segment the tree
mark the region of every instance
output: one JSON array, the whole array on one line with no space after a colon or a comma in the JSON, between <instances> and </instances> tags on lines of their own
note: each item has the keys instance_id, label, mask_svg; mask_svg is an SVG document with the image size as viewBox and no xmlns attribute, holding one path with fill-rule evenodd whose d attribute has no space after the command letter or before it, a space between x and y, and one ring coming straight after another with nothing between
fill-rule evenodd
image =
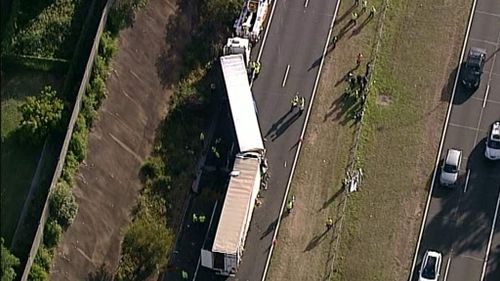
<instances>
[{"instance_id":1,"label":"tree","mask_svg":"<svg viewBox=\"0 0 500 281\"><path fill-rule=\"evenodd\" d=\"M167 253L172 243L173 236L171 230L166 227L161 220L155 220L145 216L141 216L132 222L125 234L122 246L122 260L116 276L116 280L144 280L154 271L164 266L167 261Z\"/></svg>"},{"instance_id":2,"label":"tree","mask_svg":"<svg viewBox=\"0 0 500 281\"><path fill-rule=\"evenodd\" d=\"M50 198L49 204L51 217L55 219L57 223L63 227L69 226L73 221L76 215L78 208L75 198L69 187L63 182L59 182L56 186Z\"/></svg>"},{"instance_id":3,"label":"tree","mask_svg":"<svg viewBox=\"0 0 500 281\"><path fill-rule=\"evenodd\" d=\"M113 6L110 11L108 23L110 24L110 28L112 32L117 33L121 29L132 25L134 21L136 13L139 9L145 6L148 0L118 0L114 2Z\"/></svg>"},{"instance_id":4,"label":"tree","mask_svg":"<svg viewBox=\"0 0 500 281\"><path fill-rule=\"evenodd\" d=\"M51 248L55 247L58 243L62 234L62 229L61 227L55 220L51 219L45 226L45 228L43 234L43 241L45 245L49 248Z\"/></svg>"},{"instance_id":5,"label":"tree","mask_svg":"<svg viewBox=\"0 0 500 281\"><path fill-rule=\"evenodd\" d=\"M48 275L44 268L36 263L33 263L32 268L31 266L30 272L28 278L28 280L33 281L44 281L48 280Z\"/></svg>"},{"instance_id":6,"label":"tree","mask_svg":"<svg viewBox=\"0 0 500 281\"><path fill-rule=\"evenodd\" d=\"M39 142L46 138L48 134L60 126L63 114L64 105L62 100L56 97L56 91L49 86L44 87L39 95L27 97L26 102L20 105L19 110L22 114L21 127L22 136L26 139L28 139L35 143Z\"/></svg>"},{"instance_id":7,"label":"tree","mask_svg":"<svg viewBox=\"0 0 500 281\"><path fill-rule=\"evenodd\" d=\"M19 264L19 260L17 257L10 253L10 252L4 245L4 240L5 239L1 238L1 246L0 244L1 250L1 281L11 281L15 279L16 275L14 268L18 266Z\"/></svg>"}]
</instances>

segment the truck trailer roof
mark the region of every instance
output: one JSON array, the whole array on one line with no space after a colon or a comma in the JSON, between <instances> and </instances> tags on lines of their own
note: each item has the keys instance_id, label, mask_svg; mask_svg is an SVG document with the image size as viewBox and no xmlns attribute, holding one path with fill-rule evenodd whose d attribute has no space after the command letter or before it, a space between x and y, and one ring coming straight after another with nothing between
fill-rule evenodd
<instances>
[{"instance_id":1,"label":"truck trailer roof","mask_svg":"<svg viewBox=\"0 0 500 281\"><path fill-rule=\"evenodd\" d=\"M244 57L240 54L222 56L220 60L226 88L227 95L229 100L230 109L235 129L240 152L248 152L253 151L260 152L264 150L264 147L258 121L253 97L250 88Z\"/></svg>"},{"instance_id":2,"label":"truck trailer roof","mask_svg":"<svg viewBox=\"0 0 500 281\"><path fill-rule=\"evenodd\" d=\"M218 225L212 248L212 252L228 254L235 254L242 251L252 214L255 201L260 185L260 163L259 158L237 157L234 164L232 173Z\"/></svg>"}]
</instances>

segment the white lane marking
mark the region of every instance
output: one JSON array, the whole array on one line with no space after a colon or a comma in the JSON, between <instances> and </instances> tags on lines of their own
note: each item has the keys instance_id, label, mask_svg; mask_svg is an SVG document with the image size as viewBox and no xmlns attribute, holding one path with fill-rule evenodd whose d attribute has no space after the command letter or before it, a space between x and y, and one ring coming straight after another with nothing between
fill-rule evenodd
<instances>
[{"instance_id":1,"label":"white lane marking","mask_svg":"<svg viewBox=\"0 0 500 281\"><path fill-rule=\"evenodd\" d=\"M485 255L482 271L480 280L483 281L485 277L487 264L488 262L489 255L491 248L492 241L496 223L499 212L500 202L500 190L499 188L499 193L497 197L497 202L495 212L493 219L490 233L488 243L487 249Z\"/></svg>"},{"instance_id":2,"label":"white lane marking","mask_svg":"<svg viewBox=\"0 0 500 281\"><path fill-rule=\"evenodd\" d=\"M490 86L489 84L488 84L486 89L484 98L482 107L484 108L486 104L489 92Z\"/></svg>"},{"instance_id":3,"label":"white lane marking","mask_svg":"<svg viewBox=\"0 0 500 281\"><path fill-rule=\"evenodd\" d=\"M450 121L449 126L465 129L466 129L474 131L486 131L475 127L466 126L453 123L452 124Z\"/></svg>"},{"instance_id":4,"label":"white lane marking","mask_svg":"<svg viewBox=\"0 0 500 281\"><path fill-rule=\"evenodd\" d=\"M470 174L470 169L468 169L467 172L465 184L464 189L464 194L467 190L468 185Z\"/></svg>"},{"instance_id":5,"label":"white lane marking","mask_svg":"<svg viewBox=\"0 0 500 281\"><path fill-rule=\"evenodd\" d=\"M218 202L217 200L214 205L212 213L207 230L203 243L202 248L203 249L207 240L208 235L212 224L215 212ZM201 254L200 255L193 277L192 281L196 280L196 279L200 264L201 264ZM201 251L199 252L201 253Z\"/></svg>"},{"instance_id":6,"label":"white lane marking","mask_svg":"<svg viewBox=\"0 0 500 281\"><path fill-rule=\"evenodd\" d=\"M275 8L278 1L273 1L273 5L271 10L270 15L264 35L257 58L257 61L260 61L263 51L265 43L266 42L269 31L269 29L271 25L272 19L274 15Z\"/></svg>"},{"instance_id":7,"label":"white lane marking","mask_svg":"<svg viewBox=\"0 0 500 281\"><path fill-rule=\"evenodd\" d=\"M500 101L496 101L496 100L489 99L488 102L488 103L499 104L500 104ZM485 99L483 99L476 97L472 97L471 99L479 101L483 101Z\"/></svg>"},{"instance_id":8,"label":"white lane marking","mask_svg":"<svg viewBox=\"0 0 500 281\"><path fill-rule=\"evenodd\" d=\"M330 26L327 38L325 43L323 52L322 57L313 89L311 98L309 103L300 137L303 139L312 107L318 85L321 72L324 62L324 58L326 54L330 40L333 29L334 24L340 3L340 0L337 0L337 2ZM284 196L282 200L281 205L279 216L273 236L272 241L276 239L279 229L283 212L290 188L295 169L298 159L299 154L302 146L302 142L299 142L297 148L292 165L290 174L287 183ZM268 256L267 255L266 263L261 280L261 281L265 281L269 267L274 248L274 243L271 243ZM279 1L274 1L275 3ZM273 10L274 12L274 5Z\"/></svg>"},{"instance_id":9,"label":"white lane marking","mask_svg":"<svg viewBox=\"0 0 500 281\"><path fill-rule=\"evenodd\" d=\"M489 12L477 10L476 13L481 14L487 15L491 16L498 17L500 18L500 14L489 13Z\"/></svg>"},{"instance_id":10,"label":"white lane marking","mask_svg":"<svg viewBox=\"0 0 500 281\"><path fill-rule=\"evenodd\" d=\"M448 276L449 269L451 261L451 254L450 257L448 259L447 264L445 269L445 273L444 276L443 281L446 281Z\"/></svg>"},{"instance_id":11,"label":"white lane marking","mask_svg":"<svg viewBox=\"0 0 500 281\"><path fill-rule=\"evenodd\" d=\"M306 8L307 8L309 1L310 0L306 0L304 6Z\"/></svg>"},{"instance_id":12,"label":"white lane marking","mask_svg":"<svg viewBox=\"0 0 500 281\"><path fill-rule=\"evenodd\" d=\"M490 45L497 46L497 43L490 41L481 39L471 38L468 40L477 42L481 43L485 43Z\"/></svg>"},{"instance_id":13,"label":"white lane marking","mask_svg":"<svg viewBox=\"0 0 500 281\"><path fill-rule=\"evenodd\" d=\"M286 83L290 68L290 65L287 65L287 66L283 80L282 85L282 87L284 87Z\"/></svg>"},{"instance_id":14,"label":"white lane marking","mask_svg":"<svg viewBox=\"0 0 500 281\"><path fill-rule=\"evenodd\" d=\"M477 0L474 0L469 17L467 29L465 35L462 49L461 53L458 67L450 100L447 111L446 119L445 120L442 134L438 151L436 158L432 180L428 195L419 233L416 246L414 252L414 256L411 267L410 274L408 280L413 281L413 277L415 265L416 265L417 257L424 231L426 219L427 218L430 205L430 202L432 198L432 194L438 169L439 162L443 147L449 120L450 118L453 102L455 95L460 72L468 40L474 14L475 9L477 4Z\"/></svg>"}]
</instances>

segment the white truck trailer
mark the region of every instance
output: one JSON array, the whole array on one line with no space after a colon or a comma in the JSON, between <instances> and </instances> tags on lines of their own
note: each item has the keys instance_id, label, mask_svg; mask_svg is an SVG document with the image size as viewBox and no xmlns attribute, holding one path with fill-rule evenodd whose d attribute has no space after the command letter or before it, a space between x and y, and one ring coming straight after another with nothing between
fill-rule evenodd
<instances>
[{"instance_id":1,"label":"white truck trailer","mask_svg":"<svg viewBox=\"0 0 500 281\"><path fill-rule=\"evenodd\" d=\"M235 21L234 26L237 36L250 39L250 41L254 43L260 40L261 33L264 27L265 21L269 12L270 4L270 0L245 0L244 4L241 11L239 18Z\"/></svg>"},{"instance_id":2,"label":"white truck trailer","mask_svg":"<svg viewBox=\"0 0 500 281\"><path fill-rule=\"evenodd\" d=\"M239 152L236 157L230 177L228 187L213 242L207 249L201 249L201 265L214 270L217 274L229 276L236 273L242 258L246 238L254 208L256 199L260 189L262 173L268 168L264 157L265 151L259 126L254 101L250 88L244 58L242 54L224 56L220 58L231 113L239 147Z\"/></svg>"}]
</instances>

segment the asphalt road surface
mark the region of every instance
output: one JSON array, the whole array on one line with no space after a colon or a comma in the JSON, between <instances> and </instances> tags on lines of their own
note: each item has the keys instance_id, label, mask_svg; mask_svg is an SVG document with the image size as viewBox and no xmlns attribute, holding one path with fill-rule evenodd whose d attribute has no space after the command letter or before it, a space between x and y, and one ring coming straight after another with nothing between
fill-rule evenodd
<instances>
[{"instance_id":1,"label":"asphalt road surface","mask_svg":"<svg viewBox=\"0 0 500 281\"><path fill-rule=\"evenodd\" d=\"M329 0L281 0L276 3L275 10L261 57L262 67L259 77L254 81L252 89L257 108L261 131L266 140L267 155L269 162L271 178L267 189L263 194L264 198L261 206L255 209L246 242L245 251L241 265L237 275L229 280L261 280L263 274L279 215L282 202L304 120L306 113L300 114L298 109L290 111L290 101L296 93L306 98L306 109L309 104L318 72L320 63L337 2ZM205 280L209 279L207 270L201 269L197 276L197 280ZM259 49L257 45L253 53Z\"/></svg>"},{"instance_id":2,"label":"asphalt road surface","mask_svg":"<svg viewBox=\"0 0 500 281\"><path fill-rule=\"evenodd\" d=\"M500 281L500 222L498 217L494 226L493 222L499 214L500 186L500 163L489 161L484 157L485 141L488 128L496 120L500 120L500 0L477 0L464 57L472 46L487 49L487 60L479 89L475 91L467 91L458 80L440 160L444 158L449 148L462 149L463 157L458 185L452 190L440 187L438 183L439 171L436 176L417 261L414 271L415 281L420 267L421 258L426 249L439 250L443 255L443 261L440 280L455 281Z\"/></svg>"}]
</instances>

